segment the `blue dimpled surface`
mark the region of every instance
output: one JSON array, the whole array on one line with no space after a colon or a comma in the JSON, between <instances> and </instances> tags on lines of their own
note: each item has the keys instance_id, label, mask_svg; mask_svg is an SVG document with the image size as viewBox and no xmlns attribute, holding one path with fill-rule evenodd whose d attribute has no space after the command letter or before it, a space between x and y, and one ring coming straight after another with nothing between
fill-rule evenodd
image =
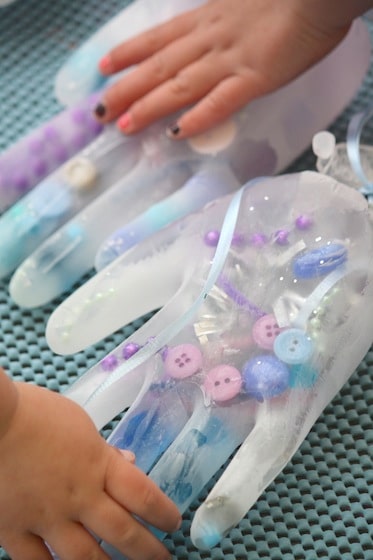
<instances>
[{"instance_id":1,"label":"blue dimpled surface","mask_svg":"<svg viewBox=\"0 0 373 560\"><path fill-rule=\"evenodd\" d=\"M346 262L347 258L347 249L342 244L332 243L308 252L295 259L293 265L293 271L295 276L303 279L324 276L328 274Z\"/></svg>"},{"instance_id":2,"label":"blue dimpled surface","mask_svg":"<svg viewBox=\"0 0 373 560\"><path fill-rule=\"evenodd\" d=\"M288 388L290 373L286 365L273 355L260 355L250 360L244 365L242 375L243 375L245 391L259 401L272 398L281 394Z\"/></svg>"},{"instance_id":3,"label":"blue dimpled surface","mask_svg":"<svg viewBox=\"0 0 373 560\"><path fill-rule=\"evenodd\" d=\"M197 506L212 486L213 480L199 499L186 512L181 530L164 540L173 557L179 560L299 560L372 560L373 519L371 506L373 498L372 458L373 436L373 352L369 352L354 375L324 412L292 460L265 492L243 520L220 545L207 553L198 551L192 546L189 535L190 524ZM0 102L2 108L0 146L2 150L61 109L53 97L54 76L64 60L78 44L127 4L127 0L88 0L82 2L39 0L19 0L0 11ZM0 285L0 364L16 379L35 383L60 392L141 325L146 318L135 322L113 336L81 353L63 358L52 353L47 346L44 337L45 324L54 304L33 311L19 310L9 298L7 284L4 280ZM363 109L371 102L373 87L373 65L359 93L343 114L330 128L340 142L345 139L346 126L352 114ZM309 150L291 166L291 171L314 168L315 157ZM373 145L373 121L365 129L363 140ZM8 559L6 553L0 549L0 560Z\"/></svg>"}]
</instances>

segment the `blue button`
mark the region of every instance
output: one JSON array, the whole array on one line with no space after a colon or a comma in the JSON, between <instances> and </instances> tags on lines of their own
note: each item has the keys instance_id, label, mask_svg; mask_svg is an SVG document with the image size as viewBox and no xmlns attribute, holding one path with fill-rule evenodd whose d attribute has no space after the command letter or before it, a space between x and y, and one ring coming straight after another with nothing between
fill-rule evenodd
<instances>
[{"instance_id":1,"label":"blue button","mask_svg":"<svg viewBox=\"0 0 373 560\"><path fill-rule=\"evenodd\" d=\"M314 345L311 339L302 329L292 328L281 332L276 338L274 342L274 347L273 347L275 355L282 361L288 364L301 364L307 362L312 355L314 349Z\"/></svg>"},{"instance_id":2,"label":"blue button","mask_svg":"<svg viewBox=\"0 0 373 560\"><path fill-rule=\"evenodd\" d=\"M272 355L260 355L248 361L244 366L242 373L244 384L244 388L247 394L255 398L260 401L277 396L286 391L289 385L289 381L290 373L288 367L282 362Z\"/></svg>"},{"instance_id":3,"label":"blue button","mask_svg":"<svg viewBox=\"0 0 373 560\"><path fill-rule=\"evenodd\" d=\"M293 265L293 272L296 277L304 279L313 278L326 275L345 263L347 259L347 249L343 244L331 243L318 248L303 254L294 260Z\"/></svg>"}]
</instances>

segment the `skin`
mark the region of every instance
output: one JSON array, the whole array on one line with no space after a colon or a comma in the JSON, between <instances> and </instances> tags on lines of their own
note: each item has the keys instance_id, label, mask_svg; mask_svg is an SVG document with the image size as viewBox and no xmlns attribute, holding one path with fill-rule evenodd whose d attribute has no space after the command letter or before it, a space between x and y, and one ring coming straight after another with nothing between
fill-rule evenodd
<instances>
[{"instance_id":1,"label":"skin","mask_svg":"<svg viewBox=\"0 0 373 560\"><path fill-rule=\"evenodd\" d=\"M161 560L170 558L168 551L133 515L167 532L175 530L180 525L180 515L176 507L158 488L155 484L134 465L132 453L123 454L105 442L86 413L75 403L52 391L25 383L14 383L0 371L0 386L1 402L6 404L0 414L0 542L14 560L50 560L52 556L43 541L47 541L61 560L103 560L108 558L91 535L91 531L114 546L129 558L135 560Z\"/></svg>"},{"instance_id":2,"label":"skin","mask_svg":"<svg viewBox=\"0 0 373 560\"><path fill-rule=\"evenodd\" d=\"M299 0L211 0L201 7L192 10L117 46L102 59L99 65L102 74L111 75L135 65L135 69L122 77L106 91L102 100L105 112L100 121L107 122L117 119L119 128L128 134L141 130L156 120L180 110L184 110L176 124L179 129L175 137L184 138L206 131L255 98L271 92L286 84L329 53L345 36L353 19L373 5L373 0Z\"/></svg>"}]
</instances>

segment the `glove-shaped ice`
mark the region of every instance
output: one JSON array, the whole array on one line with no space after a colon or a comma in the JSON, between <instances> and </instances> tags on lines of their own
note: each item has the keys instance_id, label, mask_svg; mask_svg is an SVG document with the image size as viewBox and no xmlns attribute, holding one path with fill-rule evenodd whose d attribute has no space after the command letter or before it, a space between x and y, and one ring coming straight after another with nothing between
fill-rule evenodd
<instances>
[{"instance_id":1,"label":"glove-shaped ice","mask_svg":"<svg viewBox=\"0 0 373 560\"><path fill-rule=\"evenodd\" d=\"M164 0L160 2L156 0L135 0L117 15L109 21L95 33L72 54L57 74L55 84L55 94L61 103L68 106L82 99L105 84L106 78L99 73L98 64L101 57L118 44L132 37L185 11L190 10L203 4L206 0Z\"/></svg>"},{"instance_id":2,"label":"glove-shaped ice","mask_svg":"<svg viewBox=\"0 0 373 560\"><path fill-rule=\"evenodd\" d=\"M208 201L238 189L240 185L231 171L222 163L212 161L208 163L198 160L169 163L163 167L155 169L151 161L144 161L135 170L104 193L43 243L32 255L23 262L12 277L9 288L11 296L17 304L26 307L33 307L44 304L71 287L85 273L92 269L97 249L102 242L113 229L127 221L127 226L121 229L120 246L121 251L129 248L167 224L193 211L201 209ZM110 245L110 257L116 250L116 246Z\"/></svg>"},{"instance_id":3,"label":"glove-shaped ice","mask_svg":"<svg viewBox=\"0 0 373 560\"><path fill-rule=\"evenodd\" d=\"M12 271L54 231L135 166L139 159L141 144L134 138L127 138L111 125L95 140L78 154L49 176L0 217L0 277L4 277Z\"/></svg>"},{"instance_id":4,"label":"glove-shaped ice","mask_svg":"<svg viewBox=\"0 0 373 560\"><path fill-rule=\"evenodd\" d=\"M93 117L93 109L99 97L98 92L79 103L61 112L19 140L0 155L0 211L3 211L14 203L49 174L92 141L102 131L102 125Z\"/></svg>"},{"instance_id":5,"label":"glove-shaped ice","mask_svg":"<svg viewBox=\"0 0 373 560\"><path fill-rule=\"evenodd\" d=\"M83 320L73 332L74 340L82 332L79 348L152 309L162 308L156 315L75 383L66 394L85 407L99 429L129 405L129 409L110 437L109 442L135 452L137 463L184 510L235 450L243 444L195 516L192 527L192 539L199 548L210 548L241 519L266 487L290 459L323 409L352 373L372 343L373 321L371 310L373 299L373 234L366 201L360 193L325 176L310 172L255 180L233 195L213 202L202 211L166 228L121 257L91 281L91 297L83 300L76 296L64 310L68 312L84 306ZM46 336L54 349L61 350L56 333L56 321L51 320Z\"/></svg>"}]
</instances>

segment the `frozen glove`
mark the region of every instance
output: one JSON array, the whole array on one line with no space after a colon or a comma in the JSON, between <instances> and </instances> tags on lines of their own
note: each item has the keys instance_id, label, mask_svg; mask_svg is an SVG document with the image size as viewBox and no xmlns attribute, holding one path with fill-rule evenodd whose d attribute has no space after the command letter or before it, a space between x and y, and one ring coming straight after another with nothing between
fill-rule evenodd
<instances>
[{"instance_id":1,"label":"frozen glove","mask_svg":"<svg viewBox=\"0 0 373 560\"><path fill-rule=\"evenodd\" d=\"M106 78L100 74L98 67L99 60L117 44L134 36L183 12L194 8L204 3L205 0L164 0L160 2L156 0L135 0L94 34L79 48L73 54L65 63L57 74L55 84L55 95L62 104L67 105L77 102L104 85Z\"/></svg>"},{"instance_id":2,"label":"frozen glove","mask_svg":"<svg viewBox=\"0 0 373 560\"><path fill-rule=\"evenodd\" d=\"M373 319L371 312L373 297L373 239L367 204L362 195L328 177L310 172L254 181L232 196L217 200L202 211L168 227L118 259L64 303L64 312L51 317L46 335L53 349L63 352L66 339L77 343L69 351L80 349L152 309L164 308L80 379L65 394L85 407L99 429L130 405L129 409L110 437L110 443L136 452L136 461L183 511L241 443L239 450L195 516L191 533L194 543L201 548L213 547L231 527L237 524L265 488L290 459L322 411L352 373L372 343ZM58 319L66 319L59 333ZM65 338L59 336L65 327Z\"/></svg>"},{"instance_id":3,"label":"frozen glove","mask_svg":"<svg viewBox=\"0 0 373 560\"><path fill-rule=\"evenodd\" d=\"M103 127L93 116L93 109L97 101L99 94L95 94L70 108L63 111L19 140L0 155L0 211L4 211L49 174L92 141L101 131Z\"/></svg>"}]
</instances>

